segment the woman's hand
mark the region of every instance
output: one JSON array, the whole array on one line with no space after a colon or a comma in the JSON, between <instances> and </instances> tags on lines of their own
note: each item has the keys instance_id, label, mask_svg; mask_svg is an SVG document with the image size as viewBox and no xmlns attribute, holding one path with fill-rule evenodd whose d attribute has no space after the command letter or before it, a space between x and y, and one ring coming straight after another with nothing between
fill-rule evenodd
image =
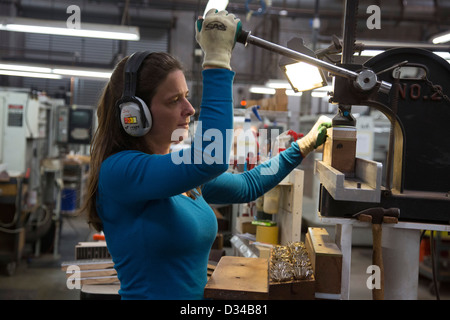
<instances>
[{"instance_id":1,"label":"woman's hand","mask_svg":"<svg viewBox=\"0 0 450 320\"><path fill-rule=\"evenodd\" d=\"M230 63L232 51L235 45L237 36L241 30L241 21L233 15L224 10L219 12L215 9L211 9L207 13L204 18L199 18L196 23L196 39L204 53L203 67L215 67L231 69Z\"/></svg>"},{"instance_id":2,"label":"woman's hand","mask_svg":"<svg viewBox=\"0 0 450 320\"><path fill-rule=\"evenodd\" d=\"M312 151L321 145L326 141L327 135L327 129L332 126L332 120L327 117L322 115L315 124L308 134L301 139L297 140L301 153L304 158Z\"/></svg>"}]
</instances>

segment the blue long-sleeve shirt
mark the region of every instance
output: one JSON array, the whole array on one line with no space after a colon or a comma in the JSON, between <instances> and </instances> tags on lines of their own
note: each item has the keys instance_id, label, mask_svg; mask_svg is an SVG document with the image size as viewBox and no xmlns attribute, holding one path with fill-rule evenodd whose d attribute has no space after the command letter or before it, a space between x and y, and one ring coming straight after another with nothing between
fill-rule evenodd
<instances>
[{"instance_id":1,"label":"blue long-sleeve shirt","mask_svg":"<svg viewBox=\"0 0 450 320\"><path fill-rule=\"evenodd\" d=\"M119 293L123 299L202 299L207 277L207 266L210 249L217 233L217 221L209 203L242 203L255 199L279 183L302 159L296 143L280 155L248 172L241 174L226 173L230 146L224 143L221 150L209 150L207 141L200 144L195 142L190 148L179 151L176 158L191 160L175 164L173 155L153 155L131 150L123 151L109 157L102 163L97 194L98 213L102 221L108 249L113 259L121 285ZM223 69L210 69L203 71L204 92L199 120L202 124L201 130L197 130L194 140L201 138L211 129L219 130L224 138L233 126L232 99L232 85L234 72ZM181 194L202 185L202 193L195 200ZM204 161L211 158L216 161Z\"/></svg>"}]
</instances>

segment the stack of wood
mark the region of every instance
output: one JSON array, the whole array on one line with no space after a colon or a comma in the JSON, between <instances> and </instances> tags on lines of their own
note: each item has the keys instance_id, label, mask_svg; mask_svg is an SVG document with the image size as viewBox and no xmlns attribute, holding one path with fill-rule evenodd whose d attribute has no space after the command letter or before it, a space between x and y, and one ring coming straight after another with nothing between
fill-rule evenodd
<instances>
[{"instance_id":1,"label":"stack of wood","mask_svg":"<svg viewBox=\"0 0 450 320\"><path fill-rule=\"evenodd\" d=\"M105 241L100 241L96 242L80 242L75 247L75 260L63 262L61 266L62 270L66 273L67 278L73 281L79 281L80 285L89 284L115 284L119 282L116 271L114 268L114 264L108 251Z\"/></svg>"},{"instance_id":2,"label":"stack of wood","mask_svg":"<svg viewBox=\"0 0 450 320\"><path fill-rule=\"evenodd\" d=\"M217 262L212 262L212 261L207 264L207 279L209 280L214 271L216 267Z\"/></svg>"},{"instance_id":3,"label":"stack of wood","mask_svg":"<svg viewBox=\"0 0 450 320\"><path fill-rule=\"evenodd\" d=\"M70 278L75 281L81 281L79 282L81 285L88 284L111 284L118 283L117 273L114 267L114 262L110 259L93 259L89 260L85 259L83 260L78 260L63 262L61 266L63 271L65 271L67 278Z\"/></svg>"}]
</instances>

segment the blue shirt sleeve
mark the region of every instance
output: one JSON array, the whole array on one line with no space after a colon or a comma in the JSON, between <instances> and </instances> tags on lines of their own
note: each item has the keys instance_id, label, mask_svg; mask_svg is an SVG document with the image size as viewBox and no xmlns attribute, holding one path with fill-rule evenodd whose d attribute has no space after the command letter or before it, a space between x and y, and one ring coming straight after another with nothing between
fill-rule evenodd
<instances>
[{"instance_id":1,"label":"blue shirt sleeve","mask_svg":"<svg viewBox=\"0 0 450 320\"><path fill-rule=\"evenodd\" d=\"M228 169L228 159L230 146L229 139L225 139L226 135L233 131L233 113L232 84L235 72L225 69L208 69L203 71L203 94L198 126L191 147L177 152L164 155L152 155L136 151L123 151L108 158L103 162L100 173L99 186L103 191L118 195L123 201L134 202L165 198L183 193L203 184L224 172ZM214 136L223 137L223 143L211 148L212 141Z\"/></svg>"},{"instance_id":2,"label":"blue shirt sleeve","mask_svg":"<svg viewBox=\"0 0 450 320\"><path fill-rule=\"evenodd\" d=\"M235 174L228 172L222 174L216 178L206 183L202 189L203 196L208 203L220 204L233 203L245 203L256 199L274 187L290 173L294 169L300 164L303 159L298 144L294 141L290 147L278 155L248 171L243 173Z\"/></svg>"}]
</instances>

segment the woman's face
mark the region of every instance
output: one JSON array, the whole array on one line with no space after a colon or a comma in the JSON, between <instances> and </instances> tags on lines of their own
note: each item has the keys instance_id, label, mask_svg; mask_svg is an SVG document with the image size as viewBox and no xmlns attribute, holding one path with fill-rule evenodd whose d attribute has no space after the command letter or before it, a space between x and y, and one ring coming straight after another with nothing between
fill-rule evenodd
<instances>
[{"instance_id":1,"label":"woman's face","mask_svg":"<svg viewBox=\"0 0 450 320\"><path fill-rule=\"evenodd\" d=\"M158 150L169 148L171 143L180 141L187 136L190 116L194 115L195 110L188 100L189 92L184 74L180 69L169 73L165 80L159 86L151 102L150 109L153 123L151 129L148 134L148 140L152 145L152 149L156 153L165 153Z\"/></svg>"}]
</instances>

